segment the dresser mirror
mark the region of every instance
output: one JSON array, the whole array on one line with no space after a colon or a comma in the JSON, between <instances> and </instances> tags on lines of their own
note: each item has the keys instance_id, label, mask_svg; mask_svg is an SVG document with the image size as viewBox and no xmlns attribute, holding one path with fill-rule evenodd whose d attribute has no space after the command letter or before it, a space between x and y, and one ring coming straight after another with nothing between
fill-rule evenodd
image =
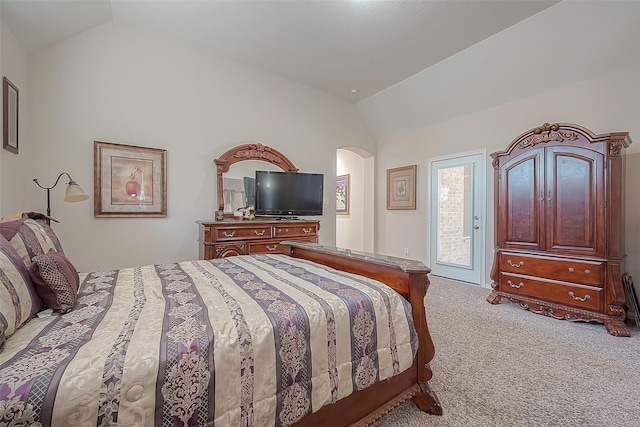
<instances>
[{"instance_id":1,"label":"dresser mirror","mask_svg":"<svg viewBox=\"0 0 640 427\"><path fill-rule=\"evenodd\" d=\"M217 171L217 187L218 209L216 213L216 220L233 217L233 212L237 209L251 204L251 193L255 194L255 187L251 184L257 170L297 172L298 170L289 159L277 150L259 143L240 145L229 150L219 158L214 160Z\"/></svg>"},{"instance_id":2,"label":"dresser mirror","mask_svg":"<svg viewBox=\"0 0 640 427\"><path fill-rule=\"evenodd\" d=\"M233 213L236 209L248 206L255 206L255 172L259 170L272 171L282 171L282 169L271 163L255 160L249 160L234 164L230 167L228 172L224 174L223 181L224 213Z\"/></svg>"}]
</instances>

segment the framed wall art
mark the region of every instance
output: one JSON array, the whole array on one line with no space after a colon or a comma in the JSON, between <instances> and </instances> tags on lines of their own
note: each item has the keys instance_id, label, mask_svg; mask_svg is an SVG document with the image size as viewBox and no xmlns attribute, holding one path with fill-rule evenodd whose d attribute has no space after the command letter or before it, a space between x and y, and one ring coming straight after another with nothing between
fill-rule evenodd
<instances>
[{"instance_id":1,"label":"framed wall art","mask_svg":"<svg viewBox=\"0 0 640 427\"><path fill-rule=\"evenodd\" d=\"M166 164L166 150L95 141L94 146L94 217L167 217Z\"/></svg>"},{"instance_id":2,"label":"framed wall art","mask_svg":"<svg viewBox=\"0 0 640 427\"><path fill-rule=\"evenodd\" d=\"M416 177L417 165L400 167L387 170L387 210L402 209L408 210L411 209L416 209Z\"/></svg>"},{"instance_id":3,"label":"framed wall art","mask_svg":"<svg viewBox=\"0 0 640 427\"><path fill-rule=\"evenodd\" d=\"M350 183L350 174L342 175L336 177L336 214L345 215L349 214Z\"/></svg>"},{"instance_id":4,"label":"framed wall art","mask_svg":"<svg viewBox=\"0 0 640 427\"><path fill-rule=\"evenodd\" d=\"M17 87L10 82L8 78L4 75L3 80L3 148L16 154L18 154L18 141L18 121L19 91Z\"/></svg>"}]
</instances>

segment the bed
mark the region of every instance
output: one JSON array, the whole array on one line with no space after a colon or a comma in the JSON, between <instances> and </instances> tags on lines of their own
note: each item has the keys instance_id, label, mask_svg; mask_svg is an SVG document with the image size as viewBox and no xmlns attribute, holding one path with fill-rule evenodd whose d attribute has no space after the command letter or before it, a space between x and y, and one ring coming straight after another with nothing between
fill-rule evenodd
<instances>
[{"instance_id":1,"label":"bed","mask_svg":"<svg viewBox=\"0 0 640 427\"><path fill-rule=\"evenodd\" d=\"M25 249L12 253L3 236L3 251L0 328L5 342L0 355L0 425L19 425L256 426L369 425L406 400L413 399L423 411L441 415L442 407L428 384L434 350L427 326L424 299L429 284L427 267L419 262L352 252L308 243L286 242L286 255L246 255L213 260L200 260L79 274L75 290L73 272L64 269L62 248L51 229L42 224L36 252ZM42 292L37 276L50 280L49 290L71 282L71 291L53 297ZM44 259L54 253L58 274L53 280ZM21 304L19 299L34 298L42 293L42 304ZM52 316L38 317L43 307L58 307ZM31 258L24 275L16 257ZM19 306L18 314L8 314L8 300ZM15 284L21 277L32 286L21 290Z\"/></svg>"}]
</instances>

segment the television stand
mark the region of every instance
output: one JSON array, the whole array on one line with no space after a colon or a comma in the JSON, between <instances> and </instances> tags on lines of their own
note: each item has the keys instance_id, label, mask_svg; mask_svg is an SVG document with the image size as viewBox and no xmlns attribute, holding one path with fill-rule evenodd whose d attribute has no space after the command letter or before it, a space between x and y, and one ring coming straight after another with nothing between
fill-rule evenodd
<instances>
[{"instance_id":1,"label":"television stand","mask_svg":"<svg viewBox=\"0 0 640 427\"><path fill-rule=\"evenodd\" d=\"M284 253L284 246L279 243L284 240L290 240L304 242L318 243L318 232L320 228L320 220L309 220L287 217L257 217L252 220L244 220L226 219L221 221L209 220L202 220L196 221L199 225L199 259L215 259L229 256L262 253Z\"/></svg>"}]
</instances>

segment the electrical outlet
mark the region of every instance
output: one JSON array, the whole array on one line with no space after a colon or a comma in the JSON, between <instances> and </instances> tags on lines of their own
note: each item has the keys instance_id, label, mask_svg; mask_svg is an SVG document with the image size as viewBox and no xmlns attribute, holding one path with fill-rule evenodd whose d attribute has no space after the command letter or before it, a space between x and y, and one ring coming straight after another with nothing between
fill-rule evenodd
<instances>
[{"instance_id":1,"label":"electrical outlet","mask_svg":"<svg viewBox=\"0 0 640 427\"><path fill-rule=\"evenodd\" d=\"M404 248L404 256L409 256L409 248Z\"/></svg>"}]
</instances>

